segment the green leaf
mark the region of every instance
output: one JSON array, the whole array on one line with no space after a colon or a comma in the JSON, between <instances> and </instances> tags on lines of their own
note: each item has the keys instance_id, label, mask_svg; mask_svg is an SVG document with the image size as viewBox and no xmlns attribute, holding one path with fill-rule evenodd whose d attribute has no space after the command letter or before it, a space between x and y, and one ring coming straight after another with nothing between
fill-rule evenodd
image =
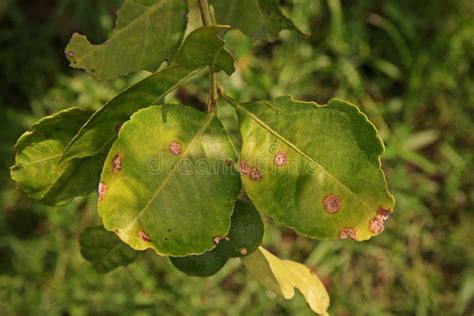
<instances>
[{"instance_id":1,"label":"green leaf","mask_svg":"<svg viewBox=\"0 0 474 316\"><path fill-rule=\"evenodd\" d=\"M251 203L238 200L237 199L231 219L231 226L228 235L222 240L216 248L217 251L226 257L242 257L251 254L262 242L264 231L264 226L259 213Z\"/></svg>"},{"instance_id":2,"label":"green leaf","mask_svg":"<svg viewBox=\"0 0 474 316\"><path fill-rule=\"evenodd\" d=\"M81 253L84 258L92 263L96 270L101 273L106 273L111 271L120 266L126 266L134 261L138 258L139 254L124 243L113 233L106 231L101 225L96 227L88 227L81 233L79 241L81 249Z\"/></svg>"},{"instance_id":3,"label":"green leaf","mask_svg":"<svg viewBox=\"0 0 474 316\"><path fill-rule=\"evenodd\" d=\"M312 311L321 315L328 315L327 311L330 301L329 296L324 286L318 277L307 267L302 264L289 260L281 260L260 246L254 253L249 256L241 258L246 269L265 287L287 299L292 299L295 294L295 288L301 292Z\"/></svg>"},{"instance_id":4,"label":"green leaf","mask_svg":"<svg viewBox=\"0 0 474 316\"><path fill-rule=\"evenodd\" d=\"M108 150L117 136L117 133L123 123L129 119L132 114L140 109L147 107L154 104L163 98L178 85L196 73L196 70L192 70L178 65L163 70L153 74L125 90L111 100L97 111L85 124L67 147L61 160L66 161L75 158L93 156L101 152Z\"/></svg>"},{"instance_id":5,"label":"green leaf","mask_svg":"<svg viewBox=\"0 0 474 316\"><path fill-rule=\"evenodd\" d=\"M191 276L202 277L208 277L213 275L220 271L228 260L228 258L222 255L214 249L210 251L200 255L194 255L183 257L170 257L171 263L179 270L187 275Z\"/></svg>"},{"instance_id":6,"label":"green leaf","mask_svg":"<svg viewBox=\"0 0 474 316\"><path fill-rule=\"evenodd\" d=\"M300 233L312 237L322 239L344 239L348 237L358 240L366 240L382 231L384 222L392 211L394 206L394 198L388 191L386 182L381 166L380 157L384 148L375 128L358 108L346 102L334 99L324 106L320 106L315 103L296 101L287 96L274 100L239 104L231 100L238 112L243 143L241 154L240 168L243 183L247 193L257 208Z\"/></svg>"},{"instance_id":7,"label":"green leaf","mask_svg":"<svg viewBox=\"0 0 474 316\"><path fill-rule=\"evenodd\" d=\"M15 147L16 155L15 164L11 169L11 178L17 182L19 189L35 200L50 205L56 205L70 200L75 197L88 194L96 190L99 180L99 174L106 155L98 155L88 158L71 160L61 165L56 165L66 146L84 123L94 111L77 108L71 108L44 118L33 125L32 130L23 134L19 139Z\"/></svg>"},{"instance_id":8,"label":"green leaf","mask_svg":"<svg viewBox=\"0 0 474 316\"><path fill-rule=\"evenodd\" d=\"M255 40L262 40L272 42L276 40L281 30L285 29L294 30L302 34L305 34L297 28L292 21L283 14L279 6L279 0L209 0L215 10L218 23L230 25L234 28L240 29L246 35Z\"/></svg>"},{"instance_id":9,"label":"green leaf","mask_svg":"<svg viewBox=\"0 0 474 316\"><path fill-rule=\"evenodd\" d=\"M188 35L178 53L176 58L178 63L194 69L206 65L213 67L215 73L223 70L230 76L235 70L233 57L224 47L225 42L218 36L218 32L224 30L228 29L228 26L207 26L195 30Z\"/></svg>"},{"instance_id":10,"label":"green leaf","mask_svg":"<svg viewBox=\"0 0 474 316\"><path fill-rule=\"evenodd\" d=\"M74 34L66 48L65 53L72 67L86 70L90 74L97 80L111 80L135 71L146 70L153 72L157 70L162 62L172 60L182 40L186 28L188 7L185 0L125 0L123 7L119 10L115 29L109 39L102 44L98 45L91 44L84 35Z\"/></svg>"},{"instance_id":11,"label":"green leaf","mask_svg":"<svg viewBox=\"0 0 474 316\"><path fill-rule=\"evenodd\" d=\"M99 197L99 213L107 230L116 232L119 237L133 248L139 250L152 248L160 255L181 256L203 253L213 248L229 231L230 219L235 201L240 191L240 178L234 167L234 163L237 159L235 150L225 133L223 127L214 114L205 114L190 107L174 105L167 107L166 122L163 118L163 106L153 106L139 111L133 115L130 121L124 124L115 143L111 149L102 172Z\"/></svg>"}]
</instances>

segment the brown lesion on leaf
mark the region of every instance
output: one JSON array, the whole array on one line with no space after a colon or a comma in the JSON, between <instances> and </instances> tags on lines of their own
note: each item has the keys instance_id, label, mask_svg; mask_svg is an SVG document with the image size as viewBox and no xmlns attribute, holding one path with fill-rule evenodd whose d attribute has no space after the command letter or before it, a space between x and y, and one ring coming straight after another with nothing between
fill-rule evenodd
<instances>
[{"instance_id":1,"label":"brown lesion on leaf","mask_svg":"<svg viewBox=\"0 0 474 316\"><path fill-rule=\"evenodd\" d=\"M121 171L122 167L123 158L122 154L118 153L114 158L112 162L112 169L114 174L118 174Z\"/></svg>"},{"instance_id":2,"label":"brown lesion on leaf","mask_svg":"<svg viewBox=\"0 0 474 316\"><path fill-rule=\"evenodd\" d=\"M182 151L182 147L180 143L176 141L172 140L169 146L169 148L170 152L174 155L180 155Z\"/></svg>"},{"instance_id":3,"label":"brown lesion on leaf","mask_svg":"<svg viewBox=\"0 0 474 316\"><path fill-rule=\"evenodd\" d=\"M142 230L139 230L141 231L137 231L139 232L137 233L139 237L143 240L147 242L151 242L151 237L146 233Z\"/></svg>"},{"instance_id":4,"label":"brown lesion on leaf","mask_svg":"<svg viewBox=\"0 0 474 316\"><path fill-rule=\"evenodd\" d=\"M287 153L285 152L279 152L275 155L274 160L274 164L278 166L283 166L287 164Z\"/></svg>"},{"instance_id":5,"label":"brown lesion on leaf","mask_svg":"<svg viewBox=\"0 0 474 316\"><path fill-rule=\"evenodd\" d=\"M250 167L245 160L241 160L239 166L239 170L241 174L245 175L249 175L250 173L251 168Z\"/></svg>"},{"instance_id":6,"label":"brown lesion on leaf","mask_svg":"<svg viewBox=\"0 0 474 316\"><path fill-rule=\"evenodd\" d=\"M218 245L221 240L225 238L221 236L214 236L212 240L215 245Z\"/></svg>"},{"instance_id":7,"label":"brown lesion on leaf","mask_svg":"<svg viewBox=\"0 0 474 316\"><path fill-rule=\"evenodd\" d=\"M246 161L242 160L241 159L239 166L239 171L242 175L249 176L250 179L254 181L257 181L262 179L262 177L261 173L258 168L254 166L250 166Z\"/></svg>"},{"instance_id":8,"label":"brown lesion on leaf","mask_svg":"<svg viewBox=\"0 0 474 316\"><path fill-rule=\"evenodd\" d=\"M74 51L69 51L68 54L69 57L71 58L75 56L75 55Z\"/></svg>"},{"instance_id":9,"label":"brown lesion on leaf","mask_svg":"<svg viewBox=\"0 0 474 316\"><path fill-rule=\"evenodd\" d=\"M343 240L349 238L353 239L351 240L356 240L357 236L357 233L355 229L347 227L344 227L340 229L339 235L339 239Z\"/></svg>"},{"instance_id":10,"label":"brown lesion on leaf","mask_svg":"<svg viewBox=\"0 0 474 316\"><path fill-rule=\"evenodd\" d=\"M248 251L247 248L243 247L244 248L240 248L240 254L244 256L247 255Z\"/></svg>"},{"instance_id":11,"label":"brown lesion on leaf","mask_svg":"<svg viewBox=\"0 0 474 316\"><path fill-rule=\"evenodd\" d=\"M102 181L99 183L98 190L99 198L99 202L103 200L104 200L105 197L108 189L107 185L103 182Z\"/></svg>"},{"instance_id":12,"label":"brown lesion on leaf","mask_svg":"<svg viewBox=\"0 0 474 316\"><path fill-rule=\"evenodd\" d=\"M262 176L260 172L256 167L252 167L251 172L250 170L250 174L249 176L251 180L257 181L262 179Z\"/></svg>"},{"instance_id":13,"label":"brown lesion on leaf","mask_svg":"<svg viewBox=\"0 0 474 316\"><path fill-rule=\"evenodd\" d=\"M323 203L324 207L326 212L331 213L335 213L341 208L342 204L342 199L338 196L333 194L329 194L324 198Z\"/></svg>"},{"instance_id":14,"label":"brown lesion on leaf","mask_svg":"<svg viewBox=\"0 0 474 316\"><path fill-rule=\"evenodd\" d=\"M225 162L227 166L232 166L234 163L232 159L226 159Z\"/></svg>"},{"instance_id":15,"label":"brown lesion on leaf","mask_svg":"<svg viewBox=\"0 0 474 316\"><path fill-rule=\"evenodd\" d=\"M389 217L391 213L390 209L382 207L380 208L379 208L375 217L369 221L369 228L371 232L375 234L379 234L383 232L385 227L384 223Z\"/></svg>"}]
</instances>

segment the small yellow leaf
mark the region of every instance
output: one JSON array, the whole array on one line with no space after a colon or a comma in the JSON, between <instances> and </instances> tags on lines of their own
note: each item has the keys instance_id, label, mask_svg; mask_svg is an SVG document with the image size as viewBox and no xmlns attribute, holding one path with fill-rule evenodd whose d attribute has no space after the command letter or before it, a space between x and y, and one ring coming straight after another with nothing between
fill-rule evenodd
<instances>
[{"instance_id":1,"label":"small yellow leaf","mask_svg":"<svg viewBox=\"0 0 474 316\"><path fill-rule=\"evenodd\" d=\"M320 280L309 268L302 264L289 260L282 260L270 253L261 246L256 251L249 256L241 258L242 261L247 270L263 285L274 292L281 295L286 299L291 299L295 296L295 287L301 292L312 311L321 315L328 315L327 310L329 306L329 296L324 286Z\"/></svg>"}]
</instances>

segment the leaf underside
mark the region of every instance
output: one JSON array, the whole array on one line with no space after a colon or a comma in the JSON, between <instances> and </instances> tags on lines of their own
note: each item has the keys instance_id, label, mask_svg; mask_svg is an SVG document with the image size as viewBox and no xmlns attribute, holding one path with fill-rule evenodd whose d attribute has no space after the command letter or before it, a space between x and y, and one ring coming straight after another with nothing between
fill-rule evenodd
<instances>
[{"instance_id":1,"label":"leaf underside","mask_svg":"<svg viewBox=\"0 0 474 316\"><path fill-rule=\"evenodd\" d=\"M191 68L196 68L207 65L213 67L213 71L216 72L223 70L230 76L235 70L233 57L224 47L225 42L218 36L218 32L229 28L226 26L216 26L218 25L199 28L189 34L186 38L176 57L177 62Z\"/></svg>"},{"instance_id":2,"label":"leaf underside","mask_svg":"<svg viewBox=\"0 0 474 316\"><path fill-rule=\"evenodd\" d=\"M48 205L56 205L70 200L75 197L88 194L96 190L102 165L105 158L103 154L92 157L71 160L61 165L57 164L66 146L94 111L77 108L71 108L44 118L33 125L32 131L27 132L20 137L15 147L16 154L15 165L11 169L11 176L17 183L20 190L24 192L31 198Z\"/></svg>"},{"instance_id":3,"label":"leaf underside","mask_svg":"<svg viewBox=\"0 0 474 316\"><path fill-rule=\"evenodd\" d=\"M271 42L276 41L281 30L285 29L294 30L303 34L295 25L294 23L283 14L279 6L279 0L211 0L210 2L213 6L215 10L218 23L230 25L234 28L240 29L246 35L255 40L261 40Z\"/></svg>"},{"instance_id":4,"label":"leaf underside","mask_svg":"<svg viewBox=\"0 0 474 316\"><path fill-rule=\"evenodd\" d=\"M329 296L324 286L318 277L307 267L302 264L289 260L281 260L260 246L256 251L249 256L241 258L246 269L265 287L287 299L292 299L295 294L295 288L301 292L313 312L323 315L327 315L327 310L329 306Z\"/></svg>"},{"instance_id":5,"label":"leaf underside","mask_svg":"<svg viewBox=\"0 0 474 316\"><path fill-rule=\"evenodd\" d=\"M243 142L240 165L242 180L247 193L257 208L300 233L315 238L323 239L352 238L358 240L365 240L383 231L383 222L393 210L394 198L388 191L385 178L381 169L380 156L383 151L383 144L378 136L375 128L358 108L348 103L334 99L324 106L320 106L314 103L296 101L289 97L283 97L270 101L254 102L239 104L234 102L239 116L241 133Z\"/></svg>"},{"instance_id":6,"label":"leaf underside","mask_svg":"<svg viewBox=\"0 0 474 316\"><path fill-rule=\"evenodd\" d=\"M97 271L101 273L106 273L115 269L120 266L125 266L135 261L139 255L139 252L135 251L123 242L113 233L106 231L101 225L96 227L88 227L81 233L79 241L82 255L86 260L90 261Z\"/></svg>"},{"instance_id":7,"label":"leaf underside","mask_svg":"<svg viewBox=\"0 0 474 316\"><path fill-rule=\"evenodd\" d=\"M153 72L157 70L163 61L171 61L174 57L184 35L187 22L187 5L185 0L126 0L118 13L116 27L107 41L99 45L92 44L87 40L86 36L75 33L66 48L65 53L72 67L86 70L90 74L97 80L111 80L128 74L135 71L146 70Z\"/></svg>"},{"instance_id":8,"label":"leaf underside","mask_svg":"<svg viewBox=\"0 0 474 316\"><path fill-rule=\"evenodd\" d=\"M160 255L183 256L202 253L215 247L215 241L228 233L234 203L240 191L240 178L233 165L237 160L235 150L227 137L221 124L213 114L204 114L188 106L166 106L166 121L163 120L163 106L153 106L139 111L133 115L130 121L124 124L108 156L102 172L99 199L99 213L107 230L116 232L119 237L133 248L139 250L152 248Z\"/></svg>"}]
</instances>

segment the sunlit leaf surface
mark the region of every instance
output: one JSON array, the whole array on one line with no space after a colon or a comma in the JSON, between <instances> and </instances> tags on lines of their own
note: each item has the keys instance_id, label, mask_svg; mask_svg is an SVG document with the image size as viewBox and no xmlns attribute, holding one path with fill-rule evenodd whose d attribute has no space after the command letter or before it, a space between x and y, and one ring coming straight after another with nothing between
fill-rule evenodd
<instances>
[{"instance_id":1,"label":"sunlit leaf surface","mask_svg":"<svg viewBox=\"0 0 474 316\"><path fill-rule=\"evenodd\" d=\"M137 250L153 248L158 254L176 256L182 256L202 253L214 248L229 231L231 216L236 198L240 191L240 178L234 167L237 157L234 148L225 134L223 127L214 114L206 114L186 106L174 105L165 107L155 106L141 110L132 116L131 120L123 125L117 140L111 149L103 169L99 190L99 213L107 230L114 231L124 241Z\"/></svg>"},{"instance_id":2,"label":"sunlit leaf surface","mask_svg":"<svg viewBox=\"0 0 474 316\"><path fill-rule=\"evenodd\" d=\"M261 246L256 251L249 256L241 258L242 261L247 270L265 287L287 299L292 299L295 294L295 288L301 292L312 311L318 314L327 315L327 310L329 306L329 296L324 286L320 280L309 268L302 264L289 260L282 260L270 253Z\"/></svg>"},{"instance_id":3,"label":"sunlit leaf surface","mask_svg":"<svg viewBox=\"0 0 474 316\"><path fill-rule=\"evenodd\" d=\"M394 199L388 191L384 175L381 169L380 156L383 151L383 145L375 128L358 108L346 102L333 99L324 107L315 103L295 101L292 97L281 97L271 101L252 102L240 104L233 102L239 115L243 143L241 155L240 168L242 179L247 193L257 208L304 235L322 239L347 239L365 240L383 231L384 223L394 208Z\"/></svg>"}]
</instances>

